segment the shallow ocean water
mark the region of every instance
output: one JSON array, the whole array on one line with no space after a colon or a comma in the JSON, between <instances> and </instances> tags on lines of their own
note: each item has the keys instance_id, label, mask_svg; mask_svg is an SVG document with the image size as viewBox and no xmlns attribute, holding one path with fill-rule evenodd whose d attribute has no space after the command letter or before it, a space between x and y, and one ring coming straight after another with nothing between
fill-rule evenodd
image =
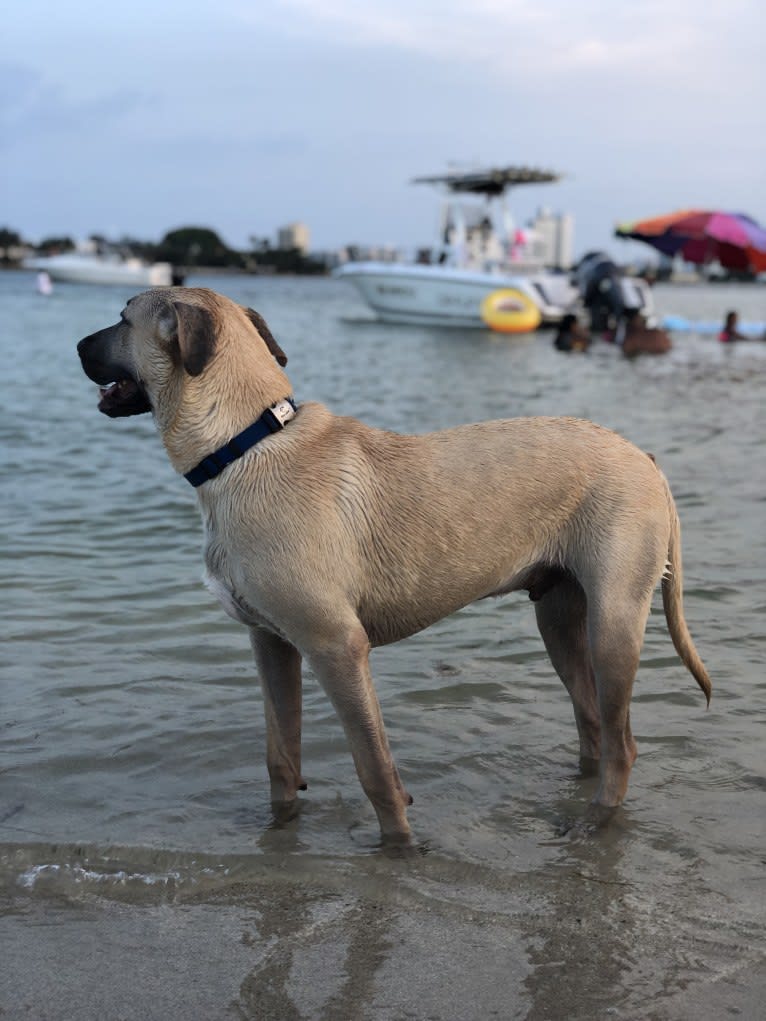
<instances>
[{"instance_id":1,"label":"shallow ocean water","mask_svg":"<svg viewBox=\"0 0 766 1021\"><path fill-rule=\"evenodd\" d=\"M420 852L403 861L379 850L374 815L361 792L341 730L324 695L310 674L304 688L303 766L309 785L296 819L274 826L269 808L260 695L245 630L229 620L201 583L201 530L192 489L172 472L149 417L110 421L97 412L95 388L82 374L74 347L79 338L116 320L129 291L59 286L48 299L36 294L31 273L0 274L0 340L5 370L0 422L3 516L0 790L0 936L9 940L24 913L41 925L65 906L115 902L150 911L162 903L240 903L250 890L267 899L287 883L293 899L303 883L328 892L323 910L301 906L287 930L262 924L254 945L290 936L305 943L374 905L389 919L376 952L367 951L352 1011L335 986L324 989L307 963L288 963L273 1017L489 1017L504 980L487 976L483 994L425 990L419 1004L379 998L388 969L415 966L417 954L396 958L437 917L446 962L451 930L467 928L454 957L475 974L468 947L488 940L482 960L505 955L507 1017L669 1017L683 991L713 977L747 988L745 965L762 968L766 946L763 910L766 549L764 477L766 342L724 348L713 337L679 333L670 356L628 363L604 343L585 356L562 356L545 333L517 336L376 324L343 281L238 277L191 278L258 309L287 353L295 396L397 431L422 432L485 418L561 413L592 418L652 452L671 481L683 528L686 617L715 686L711 708L675 655L656 596L634 694L632 720L639 751L625 805L610 830L589 839L557 836L558 822L583 810L596 781L580 776L570 702L547 659L525 595L474 605L405 642L373 652L372 667L396 762L415 801L409 815ZM766 319L763 286L663 286L656 287L658 311L705 321L736 307L743 319ZM562 979L555 962L579 960L568 980L576 1006L557 1014ZM0 981L0 1007L21 1010L24 995L12 979ZM355 941L348 936L337 969L351 976ZM240 986L238 1016L260 1016ZM376 915L359 929L372 939ZM407 930L408 910L422 929Z\"/></svg>"}]
</instances>

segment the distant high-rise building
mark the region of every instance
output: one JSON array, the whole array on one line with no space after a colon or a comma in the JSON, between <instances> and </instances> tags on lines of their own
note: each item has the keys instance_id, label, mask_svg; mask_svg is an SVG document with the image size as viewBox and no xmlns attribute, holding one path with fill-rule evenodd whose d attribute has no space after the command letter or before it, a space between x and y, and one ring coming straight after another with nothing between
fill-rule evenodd
<instances>
[{"instance_id":1,"label":"distant high-rise building","mask_svg":"<svg viewBox=\"0 0 766 1021\"><path fill-rule=\"evenodd\" d=\"M572 264L574 223L571 214L553 214L548 208L541 208L533 221L529 225L534 234L535 242L535 254L548 266L569 270Z\"/></svg>"},{"instance_id":2,"label":"distant high-rise building","mask_svg":"<svg viewBox=\"0 0 766 1021\"><path fill-rule=\"evenodd\" d=\"M305 255L308 251L310 246L310 233L308 228L304 223L296 222L285 226L278 230L278 240L277 247L281 250L292 250L296 249Z\"/></svg>"}]
</instances>

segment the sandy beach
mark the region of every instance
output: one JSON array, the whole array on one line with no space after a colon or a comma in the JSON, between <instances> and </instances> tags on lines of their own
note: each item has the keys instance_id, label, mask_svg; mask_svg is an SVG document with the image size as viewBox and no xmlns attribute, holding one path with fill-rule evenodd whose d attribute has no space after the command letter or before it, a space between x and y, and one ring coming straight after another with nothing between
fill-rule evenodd
<instances>
[{"instance_id":1,"label":"sandy beach","mask_svg":"<svg viewBox=\"0 0 766 1021\"><path fill-rule=\"evenodd\" d=\"M668 898L592 869L593 844L581 843L581 868L574 864L559 874L495 872L496 885L486 886L486 872L420 854L402 858L380 853L341 863L311 858L274 857L218 880L206 891L178 879L156 877L138 897L129 880L111 883L106 897L94 862L72 854L69 868L80 871L70 895L47 898L44 877L7 895L0 923L3 966L0 972L0 1017L49 1021L176 1021L229 1019L339 1021L479 1021L483 1018L586 1021L598 1018L663 1021L714 1021L726 1017L757 1018L766 994L763 936L754 902L750 914L705 896L691 870L683 886Z\"/></svg>"}]
</instances>

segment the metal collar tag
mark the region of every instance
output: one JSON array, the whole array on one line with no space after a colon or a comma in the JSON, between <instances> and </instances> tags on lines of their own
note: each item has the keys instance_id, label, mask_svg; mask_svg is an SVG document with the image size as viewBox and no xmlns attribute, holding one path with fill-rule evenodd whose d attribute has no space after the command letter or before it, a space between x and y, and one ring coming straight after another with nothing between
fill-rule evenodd
<instances>
[{"instance_id":1,"label":"metal collar tag","mask_svg":"<svg viewBox=\"0 0 766 1021\"><path fill-rule=\"evenodd\" d=\"M289 398L278 402L269 409L283 427L289 421L295 416L296 412L295 406Z\"/></svg>"}]
</instances>

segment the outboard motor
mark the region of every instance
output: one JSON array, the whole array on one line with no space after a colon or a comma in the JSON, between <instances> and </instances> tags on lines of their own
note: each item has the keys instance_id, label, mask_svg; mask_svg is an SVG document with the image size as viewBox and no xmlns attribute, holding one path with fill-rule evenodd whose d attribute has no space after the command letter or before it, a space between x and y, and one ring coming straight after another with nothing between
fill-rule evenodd
<instances>
[{"instance_id":1,"label":"outboard motor","mask_svg":"<svg viewBox=\"0 0 766 1021\"><path fill-rule=\"evenodd\" d=\"M650 325L654 314L652 294L647 281L636 277L627 277L608 255L599 251L588 253L581 259L575 271L575 281L586 309L590 316L591 331L598 333L611 332L617 333L624 324L625 316L639 310Z\"/></svg>"}]
</instances>

